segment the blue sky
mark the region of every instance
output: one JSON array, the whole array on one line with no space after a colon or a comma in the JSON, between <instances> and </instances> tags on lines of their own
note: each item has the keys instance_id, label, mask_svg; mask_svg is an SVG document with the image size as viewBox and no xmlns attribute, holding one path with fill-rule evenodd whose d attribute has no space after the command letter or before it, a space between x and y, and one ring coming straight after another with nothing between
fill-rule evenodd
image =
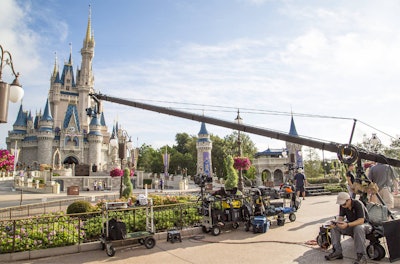
<instances>
[{"instance_id":1,"label":"blue sky","mask_svg":"<svg viewBox=\"0 0 400 264\"><path fill-rule=\"evenodd\" d=\"M52 0L19 1L2 0L0 4L0 44L13 55L14 66L21 74L20 80L25 91L23 107L33 113L44 108L56 51L60 68L68 58L71 44L75 72L81 61L80 51L85 34L90 3L92 12L92 23L96 44L93 66L96 90L104 94L165 106L233 121L239 108L244 123L285 132L289 132L290 112L294 114L299 135L346 144L349 140L354 118L358 120L352 142L361 142L364 134L369 136L374 132L386 144L399 134L399 98L398 86L400 82L400 1L382 1L242 0L126 0L112 1L100 0L87 2L79 0L60 1ZM106 121L110 128L116 119L140 145L144 143L157 148L167 144L174 144L175 134L184 132L196 136L200 129L200 123L133 108L105 103ZM5 147L5 138L15 120L19 104L10 104L8 124L0 124L0 147ZM284 142L258 136L250 135L259 150L284 147ZM230 129L207 125L208 132L223 137L231 133ZM2 80L12 82L11 73L5 67ZM345 118L318 118L314 115Z\"/></svg>"}]
</instances>

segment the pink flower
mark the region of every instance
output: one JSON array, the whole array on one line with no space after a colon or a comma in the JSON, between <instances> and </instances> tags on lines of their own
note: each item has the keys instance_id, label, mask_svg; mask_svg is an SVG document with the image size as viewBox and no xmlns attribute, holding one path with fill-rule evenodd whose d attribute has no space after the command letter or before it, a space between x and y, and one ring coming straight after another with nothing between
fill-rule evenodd
<instances>
[{"instance_id":1,"label":"pink flower","mask_svg":"<svg viewBox=\"0 0 400 264\"><path fill-rule=\"evenodd\" d=\"M14 155L11 155L8 150L0 150L0 171L9 171L13 170L14 166Z\"/></svg>"},{"instance_id":2,"label":"pink flower","mask_svg":"<svg viewBox=\"0 0 400 264\"><path fill-rule=\"evenodd\" d=\"M124 174L123 170L119 169L120 168L116 168L110 171L110 176L113 177L119 177L123 176L123 172Z\"/></svg>"},{"instance_id":3,"label":"pink flower","mask_svg":"<svg viewBox=\"0 0 400 264\"><path fill-rule=\"evenodd\" d=\"M235 169L240 170L248 170L250 168L251 164L250 160L246 157L235 157L234 160L234 165L233 165Z\"/></svg>"}]
</instances>

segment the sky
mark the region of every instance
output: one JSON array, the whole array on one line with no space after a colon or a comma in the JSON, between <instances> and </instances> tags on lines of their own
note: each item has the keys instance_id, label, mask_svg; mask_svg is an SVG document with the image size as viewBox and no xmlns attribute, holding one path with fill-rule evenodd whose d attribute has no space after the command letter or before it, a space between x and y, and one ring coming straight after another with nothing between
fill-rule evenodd
<instances>
[{"instance_id":1,"label":"sky","mask_svg":"<svg viewBox=\"0 0 400 264\"><path fill-rule=\"evenodd\" d=\"M74 0L65 1L53 0L0 0L0 45L12 54L14 67L20 74L20 81L24 89L23 109L36 113L44 109L56 56L61 70L71 51L75 72L81 61L80 51L86 31L90 4L92 27L96 43L93 64L96 91L108 95L181 110L234 122L239 109L243 123L285 133L289 132L292 115L299 135L323 141L349 143L353 125L356 119L352 143L359 143L374 133L387 145L400 134L399 109L400 94L397 90L400 80L400 2L396 0L377 1L367 0L181 0L94 0L90 1ZM156 148L175 144L175 135L182 132L197 136L201 123L108 102L104 106L106 122L110 131L116 120L138 146L146 144ZM15 120L21 103L10 103L7 124L0 124L0 148L6 148L5 139ZM286 147L284 141L248 134L259 151ZM208 132L222 138L232 133L232 130L207 124ZM4 67L2 79L10 83L13 79L9 67Z\"/></svg>"}]
</instances>

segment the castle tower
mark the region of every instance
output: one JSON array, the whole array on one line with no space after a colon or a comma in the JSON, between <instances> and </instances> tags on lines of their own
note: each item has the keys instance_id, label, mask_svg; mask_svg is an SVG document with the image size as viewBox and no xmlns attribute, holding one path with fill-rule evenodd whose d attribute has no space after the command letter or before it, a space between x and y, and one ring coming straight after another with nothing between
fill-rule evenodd
<instances>
[{"instance_id":1,"label":"castle tower","mask_svg":"<svg viewBox=\"0 0 400 264\"><path fill-rule=\"evenodd\" d=\"M53 125L53 120L50 109L49 105L49 101L47 98L45 109L43 114L40 118L38 126L39 130L37 136L38 144L37 159L40 164L51 164L53 151L52 148L52 143L54 138Z\"/></svg>"},{"instance_id":2,"label":"castle tower","mask_svg":"<svg viewBox=\"0 0 400 264\"><path fill-rule=\"evenodd\" d=\"M302 168L304 167L303 163L302 152L302 145L297 144L289 142L286 142L286 146L288 154L289 163L294 167L292 168ZM291 119L291 123L289 133L289 135L298 137L298 134L295 125L294 120L292 115Z\"/></svg>"},{"instance_id":3,"label":"castle tower","mask_svg":"<svg viewBox=\"0 0 400 264\"><path fill-rule=\"evenodd\" d=\"M212 169L212 159L211 157L212 143L204 122L202 122L200 131L199 131L198 135L198 139L196 143L197 155L197 173L200 174L205 174L211 177L213 176Z\"/></svg>"},{"instance_id":4,"label":"castle tower","mask_svg":"<svg viewBox=\"0 0 400 264\"><path fill-rule=\"evenodd\" d=\"M89 158L88 163L91 165L96 165L96 167L100 167L102 162L101 157L102 147L103 137L101 131L102 128L99 116L100 115L94 114L91 122L89 126L90 130L89 135L88 133L89 151Z\"/></svg>"},{"instance_id":5,"label":"castle tower","mask_svg":"<svg viewBox=\"0 0 400 264\"><path fill-rule=\"evenodd\" d=\"M95 102L89 98L88 94L94 91L94 78L92 70L92 65L94 53L95 42L91 27L91 10L89 10L89 15L87 27L86 34L81 51L82 59L81 65L81 69L77 71L77 87L79 95L79 100L78 111L80 114L79 118L82 122L82 129L88 131L89 118L86 114L86 108L93 107ZM100 111L103 109L97 109Z\"/></svg>"},{"instance_id":6,"label":"castle tower","mask_svg":"<svg viewBox=\"0 0 400 264\"><path fill-rule=\"evenodd\" d=\"M50 100L51 111L54 117L55 127L61 127L61 118L57 118L60 116L59 114L60 100L62 84L57 63L57 57L56 55L55 62L53 72L53 73L50 79L49 102Z\"/></svg>"}]
</instances>

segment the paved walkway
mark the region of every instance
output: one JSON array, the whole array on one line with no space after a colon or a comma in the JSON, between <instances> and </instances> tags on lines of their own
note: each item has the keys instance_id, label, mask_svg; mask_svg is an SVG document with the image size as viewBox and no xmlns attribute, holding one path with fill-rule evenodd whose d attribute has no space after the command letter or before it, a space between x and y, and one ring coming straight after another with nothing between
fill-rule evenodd
<instances>
[{"instance_id":1,"label":"paved walkway","mask_svg":"<svg viewBox=\"0 0 400 264\"><path fill-rule=\"evenodd\" d=\"M293 222L287 221L284 226L278 226L273 222L270 228L266 233L254 234L250 232L245 232L242 224L237 230L226 229L217 237L204 233L183 237L182 243L171 243L164 240L158 240L156 246L152 249L147 249L143 247L132 247L118 248L114 257L108 257L104 251L99 250L26 261L19 261L14 263L59 263L83 263L87 264L96 263L111 263L115 264L138 263L186 264L190 263L201 264L205 263L232 264L238 263L242 264L253 263L340 263L353 263L355 256L352 238L344 238L343 242L344 252L344 259L330 262L324 262L324 256L327 252L321 249L313 243L318 234L319 228L324 222L333 218L337 213L338 207L335 203L336 199L335 195L308 197L303 201L300 209L296 214L297 219ZM372 260L368 263L389 263L389 259L386 257L378 262Z\"/></svg>"}]
</instances>

